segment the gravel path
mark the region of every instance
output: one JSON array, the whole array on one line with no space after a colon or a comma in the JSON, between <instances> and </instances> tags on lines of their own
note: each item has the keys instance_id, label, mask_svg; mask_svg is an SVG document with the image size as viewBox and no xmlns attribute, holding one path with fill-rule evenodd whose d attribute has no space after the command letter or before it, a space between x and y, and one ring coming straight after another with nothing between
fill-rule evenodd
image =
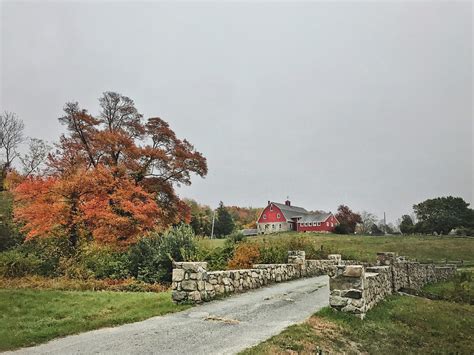
<instances>
[{"instance_id":1,"label":"gravel path","mask_svg":"<svg viewBox=\"0 0 474 355\"><path fill-rule=\"evenodd\" d=\"M15 352L23 354L88 354L92 353L137 354L234 354L279 333L289 325L302 322L319 309L328 305L329 292L327 275L282 283L197 306L182 312L151 318L143 321L111 328L105 328L59 339L34 347L21 349Z\"/></svg>"}]
</instances>

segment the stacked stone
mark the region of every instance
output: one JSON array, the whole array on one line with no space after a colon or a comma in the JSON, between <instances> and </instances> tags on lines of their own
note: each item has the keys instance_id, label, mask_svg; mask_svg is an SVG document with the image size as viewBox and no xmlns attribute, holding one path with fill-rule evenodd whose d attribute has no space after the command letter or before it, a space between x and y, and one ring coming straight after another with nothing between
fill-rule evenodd
<instances>
[{"instance_id":1,"label":"stacked stone","mask_svg":"<svg viewBox=\"0 0 474 355\"><path fill-rule=\"evenodd\" d=\"M333 260L306 260L305 265L306 276L330 275L331 276L335 274L338 263L336 260L332 259Z\"/></svg>"},{"instance_id":2,"label":"stacked stone","mask_svg":"<svg viewBox=\"0 0 474 355\"><path fill-rule=\"evenodd\" d=\"M377 255L377 265L382 266L388 266L393 265L396 259L396 254L393 252L378 252Z\"/></svg>"},{"instance_id":3,"label":"stacked stone","mask_svg":"<svg viewBox=\"0 0 474 355\"><path fill-rule=\"evenodd\" d=\"M366 301L364 297L364 292L366 285L365 271L363 266L359 265L351 265L347 266L337 266L336 275L330 279L330 295L329 302L331 307L342 311L352 313L362 318L364 317L367 309L366 305Z\"/></svg>"},{"instance_id":4,"label":"stacked stone","mask_svg":"<svg viewBox=\"0 0 474 355\"><path fill-rule=\"evenodd\" d=\"M300 265L305 263L305 251L288 251L288 263L291 264L300 264Z\"/></svg>"},{"instance_id":5,"label":"stacked stone","mask_svg":"<svg viewBox=\"0 0 474 355\"><path fill-rule=\"evenodd\" d=\"M367 310L370 309L383 299L388 295L392 294L392 275L391 266L378 266L374 267L367 267L365 275L366 279L365 287L364 292L364 296Z\"/></svg>"},{"instance_id":6,"label":"stacked stone","mask_svg":"<svg viewBox=\"0 0 474 355\"><path fill-rule=\"evenodd\" d=\"M302 277L301 276L301 264L256 264L252 266L257 270L261 272L263 277L269 282L280 282Z\"/></svg>"},{"instance_id":7,"label":"stacked stone","mask_svg":"<svg viewBox=\"0 0 474 355\"><path fill-rule=\"evenodd\" d=\"M176 303L189 302L198 303L207 297L206 296L207 262L175 262L172 274L172 298Z\"/></svg>"},{"instance_id":8,"label":"stacked stone","mask_svg":"<svg viewBox=\"0 0 474 355\"><path fill-rule=\"evenodd\" d=\"M340 265L341 261L342 261L342 257L341 254L329 254L328 256L328 260L331 260L335 262L337 264L335 265Z\"/></svg>"},{"instance_id":9,"label":"stacked stone","mask_svg":"<svg viewBox=\"0 0 474 355\"><path fill-rule=\"evenodd\" d=\"M437 267L432 264L421 264L417 262L409 262L404 258L396 257L396 253L377 253L377 262L378 266L372 267L339 265L334 276L330 278L330 303L331 307L343 311L353 313L362 318L364 317L365 313L386 296L403 288L410 288L419 289L428 283L446 280L453 276L456 272L456 267L453 265L448 265L444 267Z\"/></svg>"},{"instance_id":10,"label":"stacked stone","mask_svg":"<svg viewBox=\"0 0 474 355\"><path fill-rule=\"evenodd\" d=\"M340 262L340 255L333 255L331 260L305 260L305 251L289 251L288 256L289 264L257 264L251 269L207 272L207 263L203 262L178 262L174 263L172 279L172 297L175 302L180 303L186 302L193 303L198 303L210 300L218 296L232 293L241 292L252 289L261 287L270 283L281 282L306 276L312 276L325 274L333 272L338 262Z\"/></svg>"},{"instance_id":11,"label":"stacked stone","mask_svg":"<svg viewBox=\"0 0 474 355\"><path fill-rule=\"evenodd\" d=\"M457 267L454 265L450 265L448 264L442 267L435 267L435 273L437 281L445 281L450 279L455 276L455 275L457 271Z\"/></svg>"}]
</instances>

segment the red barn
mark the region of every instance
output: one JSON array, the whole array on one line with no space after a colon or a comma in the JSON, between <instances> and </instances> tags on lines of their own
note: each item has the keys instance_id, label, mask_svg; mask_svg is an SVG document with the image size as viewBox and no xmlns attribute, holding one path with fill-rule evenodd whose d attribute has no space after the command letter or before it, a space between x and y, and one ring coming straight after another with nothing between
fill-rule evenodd
<instances>
[{"instance_id":1,"label":"red barn","mask_svg":"<svg viewBox=\"0 0 474 355\"><path fill-rule=\"evenodd\" d=\"M330 212L310 212L303 208L291 205L290 201L286 200L284 204L269 201L267 206L260 215L257 221L257 228L258 234L265 234L291 230L303 232L309 231L320 232L329 232L333 231L334 227L339 223L335 216Z\"/></svg>"}]
</instances>

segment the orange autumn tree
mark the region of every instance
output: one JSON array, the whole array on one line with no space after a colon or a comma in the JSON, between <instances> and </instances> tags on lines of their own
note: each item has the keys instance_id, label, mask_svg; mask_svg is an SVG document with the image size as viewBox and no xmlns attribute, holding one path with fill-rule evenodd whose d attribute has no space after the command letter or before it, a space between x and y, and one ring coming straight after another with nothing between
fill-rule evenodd
<instances>
[{"instance_id":1,"label":"orange autumn tree","mask_svg":"<svg viewBox=\"0 0 474 355\"><path fill-rule=\"evenodd\" d=\"M180 200L175 191L176 184L190 185L192 173L204 177L207 173L206 159L187 141L179 139L164 120L156 117L145 120L137 111L132 100L115 92L107 92L99 99L100 111L97 117L80 108L78 103L67 103L64 109L65 115L58 120L67 127L67 133L61 137L54 153L49 156L47 169L42 175L30 176L14 189L16 201L14 213L17 219L23 223L28 239L56 235L68 237L71 245L75 246L80 238L88 238L110 245L125 246L136 241L137 237L153 229L163 229L182 220L189 219L189 210L184 202Z\"/></svg>"}]
</instances>

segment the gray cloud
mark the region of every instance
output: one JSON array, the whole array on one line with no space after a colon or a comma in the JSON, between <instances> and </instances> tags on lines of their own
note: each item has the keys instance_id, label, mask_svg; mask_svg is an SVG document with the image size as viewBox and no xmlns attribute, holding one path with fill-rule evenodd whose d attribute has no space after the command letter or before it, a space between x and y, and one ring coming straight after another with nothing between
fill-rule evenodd
<instances>
[{"instance_id":1,"label":"gray cloud","mask_svg":"<svg viewBox=\"0 0 474 355\"><path fill-rule=\"evenodd\" d=\"M458 195L473 203L472 6L469 2L374 3L321 2L287 3L115 3L3 2L1 18L1 110L15 111L25 121L29 135L55 141L63 129L57 121L65 101L76 100L92 112L98 111L97 97L104 91L113 90L132 97L144 116L160 116L169 122L179 136L188 138L208 158L210 171L206 180L196 178L192 186L181 188L180 194L214 206L221 200L228 204L263 206L267 200L283 200L288 194L294 203L310 209L335 210L338 204L346 203L357 210L368 210L380 216L386 211L391 221L410 211L413 204L427 198L443 195Z\"/></svg>"}]
</instances>

